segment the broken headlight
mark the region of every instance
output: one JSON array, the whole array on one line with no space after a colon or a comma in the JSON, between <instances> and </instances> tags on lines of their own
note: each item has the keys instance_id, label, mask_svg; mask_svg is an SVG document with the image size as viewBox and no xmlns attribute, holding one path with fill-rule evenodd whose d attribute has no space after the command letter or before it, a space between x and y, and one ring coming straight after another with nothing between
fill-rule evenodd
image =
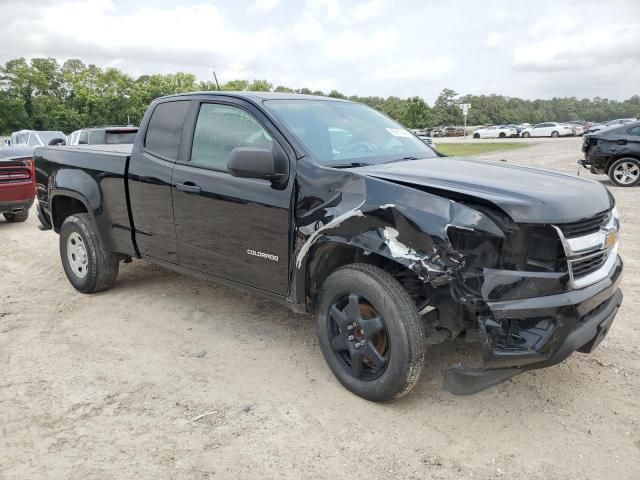
<instances>
[{"instance_id":1,"label":"broken headlight","mask_svg":"<svg viewBox=\"0 0 640 480\"><path fill-rule=\"evenodd\" d=\"M454 250L462 254L465 260L465 266L468 268L496 268L499 262L502 239L491 235L471 229L467 229L459 227L449 227L447 232L450 243Z\"/></svg>"}]
</instances>

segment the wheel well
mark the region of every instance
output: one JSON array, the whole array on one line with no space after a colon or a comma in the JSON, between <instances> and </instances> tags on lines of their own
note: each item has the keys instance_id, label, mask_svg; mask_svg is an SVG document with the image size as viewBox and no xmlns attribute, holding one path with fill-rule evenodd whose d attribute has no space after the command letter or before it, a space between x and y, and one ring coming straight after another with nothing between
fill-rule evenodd
<instances>
[{"instance_id":1,"label":"wheel well","mask_svg":"<svg viewBox=\"0 0 640 480\"><path fill-rule=\"evenodd\" d=\"M640 156L632 154L619 154L621 155L614 156L607 161L605 168L605 174L609 175L609 170L612 164L618 160L622 159L623 158L631 158L640 161Z\"/></svg>"},{"instance_id":2,"label":"wheel well","mask_svg":"<svg viewBox=\"0 0 640 480\"><path fill-rule=\"evenodd\" d=\"M343 266L353 263L365 263L377 266L394 276L406 289L417 305L421 303L424 297L424 287L422 282L415 273L402 264L377 254L368 252L358 247L335 242L328 242L320 245L313 251L307 270L307 294L311 301L312 309L315 304L317 293L328 276L334 271Z\"/></svg>"},{"instance_id":3,"label":"wheel well","mask_svg":"<svg viewBox=\"0 0 640 480\"><path fill-rule=\"evenodd\" d=\"M55 196L52 201L52 221L54 230L59 233L62 224L66 218L74 214L81 213L88 213L88 211L84 204L79 200L75 198L66 196Z\"/></svg>"}]
</instances>

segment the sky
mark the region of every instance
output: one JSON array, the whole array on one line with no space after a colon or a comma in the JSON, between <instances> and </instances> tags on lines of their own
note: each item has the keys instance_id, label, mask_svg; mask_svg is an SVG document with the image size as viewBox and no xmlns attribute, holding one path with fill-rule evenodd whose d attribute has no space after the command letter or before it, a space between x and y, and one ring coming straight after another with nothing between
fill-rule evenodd
<instances>
[{"instance_id":1,"label":"sky","mask_svg":"<svg viewBox=\"0 0 640 480\"><path fill-rule=\"evenodd\" d=\"M526 98L577 97L623 99L640 93L640 0L519 1L321 0L0 0L2 23L0 30L0 64L17 57L54 57L61 62L72 57L103 67L116 67L134 76L181 71L193 73L201 80L212 80L213 69L222 83L234 79L268 79L272 84L330 92L333 88L347 95L421 96L431 104L443 88L451 88L462 94L498 94Z\"/></svg>"}]
</instances>

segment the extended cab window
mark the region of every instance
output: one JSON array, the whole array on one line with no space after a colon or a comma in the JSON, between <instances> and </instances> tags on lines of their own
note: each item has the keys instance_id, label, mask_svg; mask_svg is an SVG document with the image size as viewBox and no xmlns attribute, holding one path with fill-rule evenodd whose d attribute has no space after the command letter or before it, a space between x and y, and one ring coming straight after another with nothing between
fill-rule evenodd
<instances>
[{"instance_id":1,"label":"extended cab window","mask_svg":"<svg viewBox=\"0 0 640 480\"><path fill-rule=\"evenodd\" d=\"M252 115L239 108L231 106L218 104L202 104L198 117L194 133L191 158L191 164L221 171L227 171L228 158L235 147L248 147L263 148L271 150L273 146L273 139L264 129Z\"/></svg>"},{"instance_id":2,"label":"extended cab window","mask_svg":"<svg viewBox=\"0 0 640 480\"><path fill-rule=\"evenodd\" d=\"M146 149L153 153L173 160L177 159L178 151L184 122L189 105L189 101L175 101L158 104L154 110L148 126L144 145Z\"/></svg>"}]
</instances>

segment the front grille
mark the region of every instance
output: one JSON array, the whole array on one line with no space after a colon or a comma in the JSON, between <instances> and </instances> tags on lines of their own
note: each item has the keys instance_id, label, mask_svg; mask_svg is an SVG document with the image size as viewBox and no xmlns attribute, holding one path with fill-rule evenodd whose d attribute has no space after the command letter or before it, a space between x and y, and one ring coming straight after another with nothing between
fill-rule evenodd
<instances>
[{"instance_id":1,"label":"front grille","mask_svg":"<svg viewBox=\"0 0 640 480\"><path fill-rule=\"evenodd\" d=\"M608 221L610 213L609 211L604 211L588 219L562 224L558 224L557 226L562 232L566 238L572 238L587 235L598 231L600 227Z\"/></svg>"},{"instance_id":2,"label":"front grille","mask_svg":"<svg viewBox=\"0 0 640 480\"><path fill-rule=\"evenodd\" d=\"M598 270L606 261L610 252L606 250L598 253L574 260L571 262L571 266L574 278L577 279L584 277Z\"/></svg>"}]
</instances>

